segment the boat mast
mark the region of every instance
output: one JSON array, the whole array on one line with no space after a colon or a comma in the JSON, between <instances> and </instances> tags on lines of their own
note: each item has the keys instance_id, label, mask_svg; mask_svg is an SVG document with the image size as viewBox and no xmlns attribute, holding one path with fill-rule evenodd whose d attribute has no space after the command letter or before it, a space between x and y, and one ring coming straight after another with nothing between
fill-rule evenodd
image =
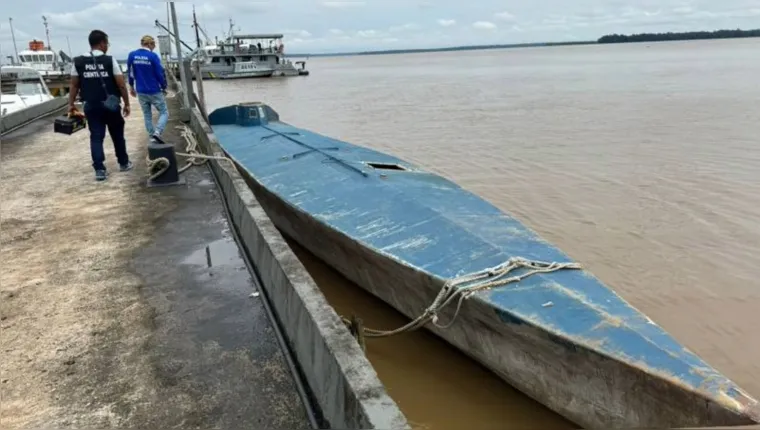
<instances>
[{"instance_id":1,"label":"boat mast","mask_svg":"<svg viewBox=\"0 0 760 430\"><path fill-rule=\"evenodd\" d=\"M18 56L18 52L16 43L15 34L13 26L13 19L9 18L10 27L12 38L13 44L14 46L15 58L12 64L15 64L17 61L20 62L20 60Z\"/></svg>"},{"instance_id":2,"label":"boat mast","mask_svg":"<svg viewBox=\"0 0 760 430\"><path fill-rule=\"evenodd\" d=\"M200 38L198 24L196 15L195 6L193 3L193 26L195 30L195 34L196 38L197 48L201 49L201 45Z\"/></svg>"},{"instance_id":3,"label":"boat mast","mask_svg":"<svg viewBox=\"0 0 760 430\"><path fill-rule=\"evenodd\" d=\"M51 51L53 51L53 65L54 69L57 68L57 56L53 50L50 41L49 32L49 28L47 18L43 15L42 17L45 28L47 44L47 49Z\"/></svg>"},{"instance_id":4,"label":"boat mast","mask_svg":"<svg viewBox=\"0 0 760 430\"><path fill-rule=\"evenodd\" d=\"M51 47L49 35L49 29L47 19L44 15L42 16L44 27L45 25L46 38L49 50L52 50Z\"/></svg>"},{"instance_id":5,"label":"boat mast","mask_svg":"<svg viewBox=\"0 0 760 430\"><path fill-rule=\"evenodd\" d=\"M229 28L228 41L232 42L234 31L234 24L232 18L230 18L229 21Z\"/></svg>"}]
</instances>

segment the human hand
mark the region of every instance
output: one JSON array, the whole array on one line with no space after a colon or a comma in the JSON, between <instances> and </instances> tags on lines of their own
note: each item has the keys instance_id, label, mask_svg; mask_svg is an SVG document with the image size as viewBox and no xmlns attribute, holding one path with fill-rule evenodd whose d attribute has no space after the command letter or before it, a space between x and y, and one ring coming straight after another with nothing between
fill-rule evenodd
<instances>
[{"instance_id":1,"label":"human hand","mask_svg":"<svg viewBox=\"0 0 760 430\"><path fill-rule=\"evenodd\" d=\"M122 110L122 113L124 117L128 117L130 115L131 111L131 109L129 105L125 105Z\"/></svg>"},{"instance_id":2,"label":"human hand","mask_svg":"<svg viewBox=\"0 0 760 430\"><path fill-rule=\"evenodd\" d=\"M74 104L70 104L68 107L68 116L71 117L77 116L78 117L83 117L84 115L77 108Z\"/></svg>"}]
</instances>

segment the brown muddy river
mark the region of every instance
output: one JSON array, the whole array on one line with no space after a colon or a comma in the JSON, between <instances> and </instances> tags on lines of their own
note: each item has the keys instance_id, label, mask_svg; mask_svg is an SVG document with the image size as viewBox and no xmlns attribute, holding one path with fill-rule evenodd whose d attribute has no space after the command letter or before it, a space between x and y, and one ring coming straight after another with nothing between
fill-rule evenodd
<instances>
[{"instance_id":1,"label":"brown muddy river","mask_svg":"<svg viewBox=\"0 0 760 430\"><path fill-rule=\"evenodd\" d=\"M388 152L448 177L514 215L582 264L685 344L756 397L760 396L760 243L760 65L758 39L588 46L309 59L310 77L300 78L204 82L210 109L235 102L260 100L271 104L286 122L355 143ZM518 393L433 336L422 332L389 340L369 340L369 356L392 395L411 421L425 428L566 428L569 424ZM301 257L337 309L343 313L357 312L369 326L393 327L404 318L299 251Z\"/></svg>"}]
</instances>

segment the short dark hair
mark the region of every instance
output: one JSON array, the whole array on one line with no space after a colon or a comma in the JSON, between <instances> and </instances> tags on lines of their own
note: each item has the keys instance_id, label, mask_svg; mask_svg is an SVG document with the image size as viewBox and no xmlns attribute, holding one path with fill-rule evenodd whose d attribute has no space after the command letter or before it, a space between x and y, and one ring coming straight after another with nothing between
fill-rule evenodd
<instances>
[{"instance_id":1,"label":"short dark hair","mask_svg":"<svg viewBox=\"0 0 760 430\"><path fill-rule=\"evenodd\" d=\"M100 30L92 30L88 37L88 40L91 48L103 42L108 42L108 35L104 32Z\"/></svg>"}]
</instances>

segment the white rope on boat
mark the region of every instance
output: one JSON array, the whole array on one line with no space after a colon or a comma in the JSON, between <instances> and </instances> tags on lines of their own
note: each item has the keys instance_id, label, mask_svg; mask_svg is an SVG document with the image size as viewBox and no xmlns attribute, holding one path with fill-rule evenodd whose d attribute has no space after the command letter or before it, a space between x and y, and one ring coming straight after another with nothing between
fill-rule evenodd
<instances>
[{"instance_id":1,"label":"white rope on boat","mask_svg":"<svg viewBox=\"0 0 760 430\"><path fill-rule=\"evenodd\" d=\"M364 328L364 336L377 338L382 337L387 337L416 330L431 322L438 328L443 329L449 328L455 321L459 314L463 302L477 293L519 282L530 276L541 273L547 273L569 269L577 270L583 268L577 263L567 263L532 261L517 256L495 267L452 279L446 282L430 306L419 316L407 324L394 330L380 330ZM438 315L444 308L457 299L457 307L454 315L446 325L438 324L439 319ZM523 274L507 277L512 272L519 268L530 269ZM350 326L350 320L343 318L344 322Z\"/></svg>"}]
</instances>

